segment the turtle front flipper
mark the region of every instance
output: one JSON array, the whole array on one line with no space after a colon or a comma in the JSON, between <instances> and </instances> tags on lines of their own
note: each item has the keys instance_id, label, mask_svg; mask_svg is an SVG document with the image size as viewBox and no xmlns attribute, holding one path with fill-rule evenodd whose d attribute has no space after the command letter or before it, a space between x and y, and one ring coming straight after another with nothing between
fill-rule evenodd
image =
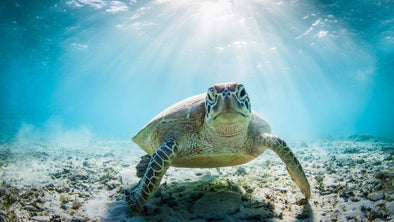
<instances>
[{"instance_id":1,"label":"turtle front flipper","mask_svg":"<svg viewBox=\"0 0 394 222\"><path fill-rule=\"evenodd\" d=\"M311 195L309 183L301 165L294 154L283 139L279 137L264 133L259 136L258 141L259 146L263 146L275 152L286 165L286 167L292 179L296 184L308 200Z\"/></svg>"},{"instance_id":2,"label":"turtle front flipper","mask_svg":"<svg viewBox=\"0 0 394 222\"><path fill-rule=\"evenodd\" d=\"M130 191L125 189L126 202L134 212L139 212L142 208L148 199L153 195L160 183L164 174L169 167L172 161L176 155L178 149L176 143L173 141L169 141L162 144L159 148L152 156L149 163L144 175L137 185Z\"/></svg>"}]
</instances>

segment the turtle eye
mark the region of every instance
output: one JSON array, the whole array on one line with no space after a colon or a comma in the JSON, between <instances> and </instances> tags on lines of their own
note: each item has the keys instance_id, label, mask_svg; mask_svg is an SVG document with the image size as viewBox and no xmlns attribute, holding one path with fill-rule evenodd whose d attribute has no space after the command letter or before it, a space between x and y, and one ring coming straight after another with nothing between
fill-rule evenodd
<instances>
[{"instance_id":1,"label":"turtle eye","mask_svg":"<svg viewBox=\"0 0 394 222\"><path fill-rule=\"evenodd\" d=\"M214 90L211 86L211 88L209 88L207 93L207 97L206 97L208 102L212 104L216 102L216 93L215 88Z\"/></svg>"},{"instance_id":2,"label":"turtle eye","mask_svg":"<svg viewBox=\"0 0 394 222\"><path fill-rule=\"evenodd\" d=\"M237 85L237 94L238 98L242 100L246 98L247 94L245 88L244 89L243 85L239 85L238 87Z\"/></svg>"}]
</instances>

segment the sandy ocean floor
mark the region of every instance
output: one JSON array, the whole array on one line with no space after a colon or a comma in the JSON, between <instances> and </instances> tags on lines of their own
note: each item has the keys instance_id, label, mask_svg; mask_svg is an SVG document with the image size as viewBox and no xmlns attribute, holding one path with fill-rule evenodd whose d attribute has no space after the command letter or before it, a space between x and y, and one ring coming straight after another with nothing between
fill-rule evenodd
<instances>
[{"instance_id":1,"label":"sandy ocean floor","mask_svg":"<svg viewBox=\"0 0 394 222\"><path fill-rule=\"evenodd\" d=\"M140 180L135 175L135 166L144 153L130 141L108 141L66 142L17 140L10 138L1 138L0 146L0 221L158 221L342 221L394 221L394 140L378 138L366 135L358 135L340 139L328 138L318 140L293 143L288 141L303 166L312 188L312 197L308 203L291 179L284 165L276 155L270 151L246 165L216 169L194 169L170 168L164 177L161 186L154 196L148 202L139 216L129 210L124 199L124 188L133 186Z\"/></svg>"}]
</instances>

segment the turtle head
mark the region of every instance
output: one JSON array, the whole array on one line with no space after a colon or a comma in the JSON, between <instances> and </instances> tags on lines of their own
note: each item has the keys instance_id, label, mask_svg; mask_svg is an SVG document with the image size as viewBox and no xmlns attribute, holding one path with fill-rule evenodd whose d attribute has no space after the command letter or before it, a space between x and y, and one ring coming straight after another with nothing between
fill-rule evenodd
<instances>
[{"instance_id":1,"label":"turtle head","mask_svg":"<svg viewBox=\"0 0 394 222\"><path fill-rule=\"evenodd\" d=\"M218 135L225 136L234 136L246 131L251 118L251 106L249 97L243 85L238 83L224 83L214 85L208 89L205 102L206 120L207 126L215 131Z\"/></svg>"}]
</instances>

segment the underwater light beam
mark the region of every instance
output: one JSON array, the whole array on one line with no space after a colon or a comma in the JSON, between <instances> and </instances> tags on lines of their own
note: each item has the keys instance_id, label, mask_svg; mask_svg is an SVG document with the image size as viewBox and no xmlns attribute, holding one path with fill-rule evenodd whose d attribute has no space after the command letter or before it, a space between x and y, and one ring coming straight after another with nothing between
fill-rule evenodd
<instances>
[{"instance_id":1,"label":"underwater light beam","mask_svg":"<svg viewBox=\"0 0 394 222\"><path fill-rule=\"evenodd\" d=\"M199 1L184 0L182 1L153 1L136 4L124 11L111 13L111 20L106 19L105 14L98 21L106 20L106 29L99 30L94 35L76 36L76 39L88 39L91 44L87 44L88 62L75 68L75 77L72 71L68 79L80 80L78 67L93 72L85 72L87 82L90 76L95 78L93 107L98 110L102 107L112 107L111 114L117 109L118 123L122 117L128 119L129 124L138 127L156 114L155 110L161 110L182 99L205 91L207 86L220 82L236 81L241 82L248 86L255 109L264 115L272 125L278 127L284 135L291 135L295 132L304 132L309 135L311 131L318 132L344 130L336 127L350 124L355 115L365 102L358 96L368 94L369 82L357 82L355 91L349 90L347 83L356 81L353 73L364 73L367 79L371 76L362 70L373 70L374 59L354 40L340 20L328 12L321 11L307 2L278 2L270 0L262 1L255 0L243 1L228 0L218 1L197 0ZM147 108L145 119L137 120L133 119L128 111L138 112L129 101L131 100ZM65 81L62 94L68 92L72 86ZM146 84L154 86L150 91L143 88ZM144 97L136 96L135 92L144 92ZM334 123L320 121L322 119L332 119ZM108 124L114 124L111 118L106 117ZM146 100L154 97L154 102ZM103 116L105 111L98 115Z\"/></svg>"}]
</instances>

